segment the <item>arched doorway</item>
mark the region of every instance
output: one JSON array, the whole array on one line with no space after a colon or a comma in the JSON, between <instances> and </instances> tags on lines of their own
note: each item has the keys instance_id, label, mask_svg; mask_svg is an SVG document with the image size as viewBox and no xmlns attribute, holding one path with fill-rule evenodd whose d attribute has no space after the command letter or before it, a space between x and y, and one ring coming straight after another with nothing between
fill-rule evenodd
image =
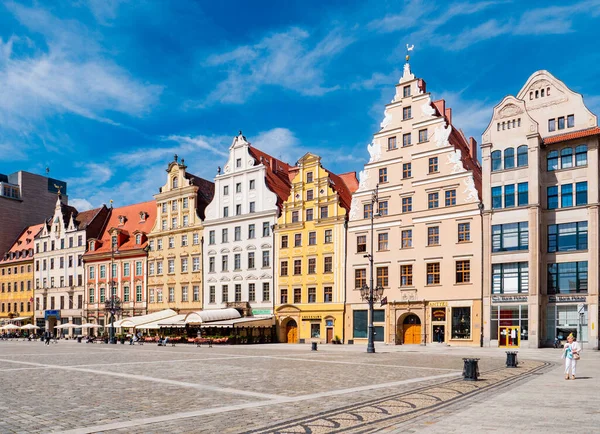
<instances>
[{"instance_id":1,"label":"arched doorway","mask_svg":"<svg viewBox=\"0 0 600 434\"><path fill-rule=\"evenodd\" d=\"M421 322L418 316L413 314L409 314L404 318L403 323L403 344L421 344Z\"/></svg>"},{"instance_id":2,"label":"arched doorway","mask_svg":"<svg viewBox=\"0 0 600 434\"><path fill-rule=\"evenodd\" d=\"M298 327L296 321L292 319L290 319L286 324L286 343L297 343L298 339Z\"/></svg>"}]
</instances>

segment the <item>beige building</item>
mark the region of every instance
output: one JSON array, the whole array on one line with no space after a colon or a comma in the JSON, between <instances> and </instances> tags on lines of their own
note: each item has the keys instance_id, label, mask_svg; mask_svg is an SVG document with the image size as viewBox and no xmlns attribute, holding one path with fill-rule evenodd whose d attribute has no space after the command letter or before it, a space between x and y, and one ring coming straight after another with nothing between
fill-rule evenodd
<instances>
[{"instance_id":1,"label":"beige building","mask_svg":"<svg viewBox=\"0 0 600 434\"><path fill-rule=\"evenodd\" d=\"M360 175L360 186L353 196L348 232L346 336L355 343L367 342L368 306L360 297L360 288L370 282L370 261L368 255L372 255L376 286L383 288L387 304L376 303L374 314L375 341L400 344L415 344L444 341L452 345L479 345L481 337L481 234L480 199L481 171L476 154L477 144L473 139L467 140L461 132L452 125L452 113L443 100L432 102L424 81L414 77L407 62L392 102L385 107L385 117L369 148L370 158ZM376 213L372 222L373 207Z\"/></svg>"},{"instance_id":2,"label":"beige building","mask_svg":"<svg viewBox=\"0 0 600 434\"><path fill-rule=\"evenodd\" d=\"M485 345L508 347L536 347L550 345L556 337L564 341L570 333L576 334L584 346L598 347L598 147L600 130L597 126L597 117L585 107L582 96L572 91L547 71L538 71L531 76L517 95L505 97L494 109L492 120L483 135L482 160L484 179L484 291Z\"/></svg>"},{"instance_id":3,"label":"beige building","mask_svg":"<svg viewBox=\"0 0 600 434\"><path fill-rule=\"evenodd\" d=\"M148 235L149 242L148 267L148 311L152 312L171 308L183 314L199 310L203 308L202 297L202 247L204 210L214 195L214 183L185 172L187 167L176 155L167 168L166 183L154 197L156 201L157 215L153 229Z\"/></svg>"}]
</instances>

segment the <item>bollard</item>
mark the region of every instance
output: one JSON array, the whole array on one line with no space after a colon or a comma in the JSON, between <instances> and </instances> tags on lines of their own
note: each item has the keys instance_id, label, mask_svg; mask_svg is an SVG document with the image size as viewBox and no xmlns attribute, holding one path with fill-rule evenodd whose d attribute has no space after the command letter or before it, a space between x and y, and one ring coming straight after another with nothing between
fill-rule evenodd
<instances>
[{"instance_id":1,"label":"bollard","mask_svg":"<svg viewBox=\"0 0 600 434\"><path fill-rule=\"evenodd\" d=\"M506 363L506 367L511 368L516 368L518 367L518 363L517 356L518 352L516 351L506 351L507 356Z\"/></svg>"},{"instance_id":2,"label":"bollard","mask_svg":"<svg viewBox=\"0 0 600 434\"><path fill-rule=\"evenodd\" d=\"M470 358L463 358L464 363L463 374L463 379L467 381L477 381L479 376L478 361L480 359Z\"/></svg>"},{"instance_id":3,"label":"bollard","mask_svg":"<svg viewBox=\"0 0 600 434\"><path fill-rule=\"evenodd\" d=\"M317 342L312 342L311 349L313 351L317 351Z\"/></svg>"}]
</instances>

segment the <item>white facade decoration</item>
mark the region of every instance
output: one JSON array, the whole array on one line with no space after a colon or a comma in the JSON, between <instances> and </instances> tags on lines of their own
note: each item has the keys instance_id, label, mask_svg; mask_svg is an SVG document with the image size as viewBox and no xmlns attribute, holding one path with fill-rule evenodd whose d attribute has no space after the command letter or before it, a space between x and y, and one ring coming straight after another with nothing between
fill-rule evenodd
<instances>
[{"instance_id":1,"label":"white facade decoration","mask_svg":"<svg viewBox=\"0 0 600 434\"><path fill-rule=\"evenodd\" d=\"M467 203L473 201L478 201L479 199L478 192L475 186L474 180L472 175L467 176L463 181L465 188L462 192L467 195L464 199L464 202Z\"/></svg>"},{"instance_id":2,"label":"white facade decoration","mask_svg":"<svg viewBox=\"0 0 600 434\"><path fill-rule=\"evenodd\" d=\"M434 108L431 104L431 100L430 96L428 96L425 104L421 105L421 111L423 115L423 116L427 116L431 117L435 115L436 112Z\"/></svg>"},{"instance_id":3,"label":"white facade decoration","mask_svg":"<svg viewBox=\"0 0 600 434\"><path fill-rule=\"evenodd\" d=\"M440 148L443 147L450 146L449 141L448 141L452 130L452 126L448 125L449 126L439 125L434 131L434 138L436 147Z\"/></svg>"},{"instance_id":4,"label":"white facade decoration","mask_svg":"<svg viewBox=\"0 0 600 434\"><path fill-rule=\"evenodd\" d=\"M454 151L448 154L447 159L447 163L453 166L451 172L453 174L458 173L467 172L462 163L462 154L460 149L455 149Z\"/></svg>"},{"instance_id":5,"label":"white facade decoration","mask_svg":"<svg viewBox=\"0 0 600 434\"><path fill-rule=\"evenodd\" d=\"M370 156L369 163L373 163L379 161L381 157L381 147L379 141L375 140L370 144L367 147ZM391 121L391 116L390 119Z\"/></svg>"}]
</instances>

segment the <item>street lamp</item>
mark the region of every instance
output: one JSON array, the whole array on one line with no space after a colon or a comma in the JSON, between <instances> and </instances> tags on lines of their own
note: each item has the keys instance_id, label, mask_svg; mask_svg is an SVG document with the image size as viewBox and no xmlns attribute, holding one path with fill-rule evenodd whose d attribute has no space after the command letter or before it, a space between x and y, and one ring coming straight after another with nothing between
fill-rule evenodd
<instances>
[{"instance_id":1,"label":"street lamp","mask_svg":"<svg viewBox=\"0 0 600 434\"><path fill-rule=\"evenodd\" d=\"M110 330L110 343L116 344L115 336L114 331L114 321L115 315L121 311L121 301L119 297L115 296L110 296L112 297L105 302L105 311L110 314L110 319L111 323Z\"/></svg>"},{"instance_id":2,"label":"street lamp","mask_svg":"<svg viewBox=\"0 0 600 434\"><path fill-rule=\"evenodd\" d=\"M375 189L371 196L371 211L370 215L371 221L371 231L370 235L371 253L363 255L368 258L370 263L370 286L364 285L360 290L360 294L362 299L367 301L369 306L368 323L368 338L367 353L375 353L374 340L374 329L373 325L374 307L374 302L382 299L384 290L382 286L375 287L374 282L374 274L373 270L374 266L374 259L373 255L374 251L374 230L375 204L378 204L378 183ZM377 210L377 216L379 216L379 210Z\"/></svg>"}]
</instances>

